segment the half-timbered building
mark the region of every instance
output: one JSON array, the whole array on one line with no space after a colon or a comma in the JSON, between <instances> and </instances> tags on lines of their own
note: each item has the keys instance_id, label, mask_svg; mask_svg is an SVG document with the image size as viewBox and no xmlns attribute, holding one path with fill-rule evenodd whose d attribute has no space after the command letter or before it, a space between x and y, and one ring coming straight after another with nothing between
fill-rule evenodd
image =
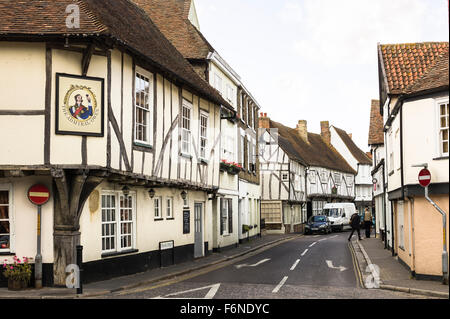
<instances>
[{"instance_id":1,"label":"half-timbered building","mask_svg":"<svg viewBox=\"0 0 450 319\"><path fill-rule=\"evenodd\" d=\"M264 112L259 119L260 127L260 142L261 190L262 194L261 217L264 221L268 230L274 232L293 232L303 231L303 225L310 216L321 214L324 204L328 202L344 202L353 201L355 194L355 177L356 173L340 154L333 147L329 141L329 136L307 132L307 122L301 119L294 130L272 120Z\"/></svg>"},{"instance_id":2,"label":"half-timbered building","mask_svg":"<svg viewBox=\"0 0 450 319\"><path fill-rule=\"evenodd\" d=\"M12 262L13 255L32 257L36 255L37 217L36 208L27 198L27 190L34 184L43 184L51 190L50 200L42 206L41 235L44 285L64 286L66 282L66 266L75 263L77 245L83 245L84 281L98 280L192 259L212 251L213 200L219 190L221 116L224 108L233 112L233 107L193 70L191 66L141 9L128 0L32 1L19 2L6 0L0 3L0 182L0 212L1 234L0 259ZM16 23L16 17L21 17L21 23Z\"/></svg>"},{"instance_id":3,"label":"half-timbered building","mask_svg":"<svg viewBox=\"0 0 450 319\"><path fill-rule=\"evenodd\" d=\"M252 237L260 233L259 220L259 177L256 152L257 144L256 131L258 106L255 100L244 86L240 77L236 72L205 38L201 32L193 0L132 0L138 5L149 15L163 33L184 56L200 76L219 92L224 99L233 107L233 112L223 107L222 112L220 148L221 172L219 178L219 185L218 198L213 200L213 248L217 250L232 246L246 238Z\"/></svg>"},{"instance_id":4,"label":"half-timbered building","mask_svg":"<svg viewBox=\"0 0 450 319\"><path fill-rule=\"evenodd\" d=\"M352 139L352 135L344 130L333 126L329 126L328 122L325 121L321 123L321 129L326 132L329 131L332 146L343 156L346 161L357 173L355 180L355 197L354 201L357 210L360 215L363 215L365 207L372 210L372 185L371 168L372 162L368 155L357 146Z\"/></svg>"}]
</instances>

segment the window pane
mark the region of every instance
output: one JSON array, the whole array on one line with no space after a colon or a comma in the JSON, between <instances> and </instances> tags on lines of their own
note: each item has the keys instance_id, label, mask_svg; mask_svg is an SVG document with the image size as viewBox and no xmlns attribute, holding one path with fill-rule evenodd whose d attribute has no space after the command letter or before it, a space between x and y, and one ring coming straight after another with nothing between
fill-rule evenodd
<instances>
[{"instance_id":1,"label":"window pane","mask_svg":"<svg viewBox=\"0 0 450 319\"><path fill-rule=\"evenodd\" d=\"M10 192L6 191L0 191L0 205L3 204L8 204L9 202L9 198L8 193Z\"/></svg>"},{"instance_id":2,"label":"window pane","mask_svg":"<svg viewBox=\"0 0 450 319\"><path fill-rule=\"evenodd\" d=\"M443 151L444 153L448 153L448 142L444 142L443 145Z\"/></svg>"},{"instance_id":3,"label":"window pane","mask_svg":"<svg viewBox=\"0 0 450 319\"><path fill-rule=\"evenodd\" d=\"M9 207L7 206L0 206L0 220L9 219Z\"/></svg>"}]
</instances>

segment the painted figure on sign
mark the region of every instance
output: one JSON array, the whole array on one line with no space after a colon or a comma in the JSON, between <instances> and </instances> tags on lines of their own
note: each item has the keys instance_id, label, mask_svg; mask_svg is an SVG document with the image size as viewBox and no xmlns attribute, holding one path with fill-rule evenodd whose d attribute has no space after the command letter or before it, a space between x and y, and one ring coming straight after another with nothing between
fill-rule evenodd
<instances>
[{"instance_id":1,"label":"painted figure on sign","mask_svg":"<svg viewBox=\"0 0 450 319\"><path fill-rule=\"evenodd\" d=\"M90 97L87 93L86 96L88 103L88 107L86 107L83 103L83 99L81 94L78 94L74 96L75 101L75 105L74 105L69 108L71 115L75 118L79 120L86 120L93 115L93 110Z\"/></svg>"}]
</instances>

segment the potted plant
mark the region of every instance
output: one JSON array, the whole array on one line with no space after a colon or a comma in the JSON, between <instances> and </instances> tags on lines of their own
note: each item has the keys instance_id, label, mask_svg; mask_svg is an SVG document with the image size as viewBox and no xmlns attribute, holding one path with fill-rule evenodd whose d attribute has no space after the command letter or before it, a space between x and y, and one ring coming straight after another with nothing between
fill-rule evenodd
<instances>
[{"instance_id":1,"label":"potted plant","mask_svg":"<svg viewBox=\"0 0 450 319\"><path fill-rule=\"evenodd\" d=\"M31 266L29 263L29 258L23 256L22 260L14 256L14 264L7 264L5 259L3 266L4 271L3 272L4 277L8 278L8 290L20 290L26 288L30 282L32 272L31 270Z\"/></svg>"},{"instance_id":2,"label":"potted plant","mask_svg":"<svg viewBox=\"0 0 450 319\"><path fill-rule=\"evenodd\" d=\"M224 159L225 160L221 160L220 165L220 169L234 175L238 174L243 168L242 167L240 164L233 162L228 162L228 161Z\"/></svg>"}]
</instances>

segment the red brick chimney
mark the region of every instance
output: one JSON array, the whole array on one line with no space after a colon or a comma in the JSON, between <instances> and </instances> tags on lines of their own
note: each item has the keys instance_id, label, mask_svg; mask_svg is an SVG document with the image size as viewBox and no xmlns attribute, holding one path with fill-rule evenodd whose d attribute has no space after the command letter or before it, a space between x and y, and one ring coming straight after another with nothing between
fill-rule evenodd
<instances>
[{"instance_id":1,"label":"red brick chimney","mask_svg":"<svg viewBox=\"0 0 450 319\"><path fill-rule=\"evenodd\" d=\"M297 133L305 142L309 143L308 138L307 125L307 121L305 120L299 120L297 125L296 128Z\"/></svg>"},{"instance_id":2,"label":"red brick chimney","mask_svg":"<svg viewBox=\"0 0 450 319\"><path fill-rule=\"evenodd\" d=\"M320 134L322 138L327 145L331 145L331 136L329 126L329 121L322 121L320 122L321 128L321 132Z\"/></svg>"},{"instance_id":3,"label":"red brick chimney","mask_svg":"<svg viewBox=\"0 0 450 319\"><path fill-rule=\"evenodd\" d=\"M259 128L264 128L269 129L270 127L270 119L271 118L267 117L267 113L262 113L261 111L259 119Z\"/></svg>"}]
</instances>

